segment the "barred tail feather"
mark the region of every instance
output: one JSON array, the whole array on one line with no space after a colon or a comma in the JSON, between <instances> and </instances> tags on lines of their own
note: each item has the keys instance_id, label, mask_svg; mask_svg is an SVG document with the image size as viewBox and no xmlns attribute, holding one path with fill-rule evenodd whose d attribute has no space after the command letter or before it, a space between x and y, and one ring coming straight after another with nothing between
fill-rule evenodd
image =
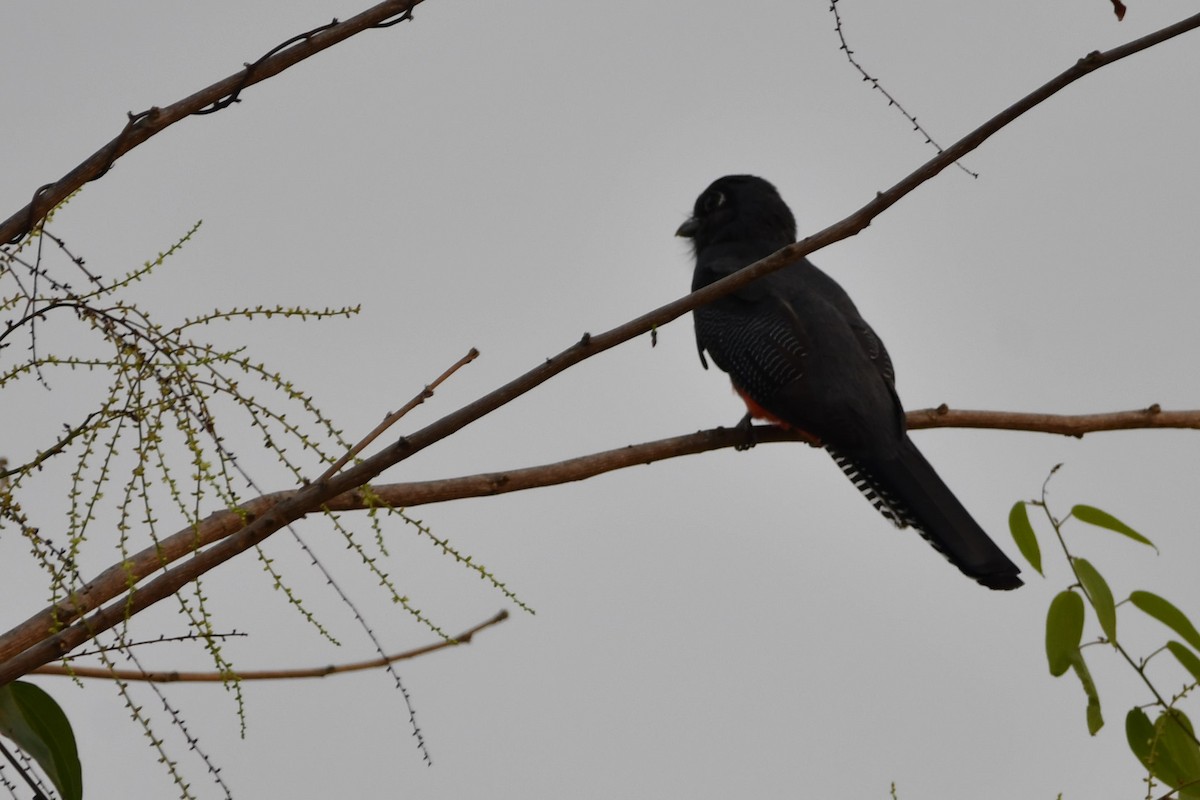
<instances>
[{"instance_id":1,"label":"barred tail feather","mask_svg":"<svg viewBox=\"0 0 1200 800\"><path fill-rule=\"evenodd\" d=\"M896 456L886 459L870 457L848 456L833 449L827 448L837 464L881 514L899 527L912 527L962 572L988 588L1002 590L1014 589L1022 585L1018 567L1007 557L974 520L911 441L906 436Z\"/></svg>"}]
</instances>

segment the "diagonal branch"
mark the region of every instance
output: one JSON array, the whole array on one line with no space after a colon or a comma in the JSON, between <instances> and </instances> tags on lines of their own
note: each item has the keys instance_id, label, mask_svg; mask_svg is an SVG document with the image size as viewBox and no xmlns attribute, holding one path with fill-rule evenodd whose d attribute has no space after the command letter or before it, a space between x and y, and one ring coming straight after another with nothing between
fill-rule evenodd
<instances>
[{"instance_id":1,"label":"diagonal branch","mask_svg":"<svg viewBox=\"0 0 1200 800\"><path fill-rule=\"evenodd\" d=\"M857 234L887 208L981 144L1012 121L1087 74L1200 26L1200 13L1107 52L1094 52L982 125L844 219L745 268L702 289L598 335L585 334L579 342L504 385L389 446L382 451L324 481L308 484L294 493L252 512L237 532L136 587L122 601L99 608L112 597L105 597L98 579L65 602L32 618L0 639L0 685L64 655L91 638L174 593L213 568L265 540L278 529L320 508L342 493L368 483L386 469L453 434L583 360L654 329L825 246ZM101 578L115 571L128 586L141 582L164 565L156 558L148 564L133 565L126 562L109 569Z\"/></svg>"},{"instance_id":2,"label":"diagonal branch","mask_svg":"<svg viewBox=\"0 0 1200 800\"><path fill-rule=\"evenodd\" d=\"M29 233L46 214L84 184L102 177L118 158L171 125L189 116L219 110L237 101L238 94L246 88L269 78L334 45L366 30L390 26L389 20L410 18L412 9L424 0L386 0L343 22L337 21L292 38L242 70L204 88L181 100L165 107L153 107L143 112L129 115L127 123L117 136L58 180L40 187L29 204L0 224L0 243L13 243Z\"/></svg>"},{"instance_id":3,"label":"diagonal branch","mask_svg":"<svg viewBox=\"0 0 1200 800\"><path fill-rule=\"evenodd\" d=\"M320 482L326 480L335 474L352 459L360 453L388 429L414 408L433 396L435 390L459 369L478 357L479 351L473 346L467 354L446 370L430 384L426 385L421 392L397 411L389 413L377 426L340 458L331 465L316 481Z\"/></svg>"}]
</instances>

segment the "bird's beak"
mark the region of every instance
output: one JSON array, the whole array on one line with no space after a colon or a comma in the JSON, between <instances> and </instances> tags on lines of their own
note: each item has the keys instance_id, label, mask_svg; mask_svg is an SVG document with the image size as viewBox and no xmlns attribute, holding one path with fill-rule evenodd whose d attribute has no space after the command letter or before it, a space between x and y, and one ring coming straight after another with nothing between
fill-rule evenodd
<instances>
[{"instance_id":1,"label":"bird's beak","mask_svg":"<svg viewBox=\"0 0 1200 800\"><path fill-rule=\"evenodd\" d=\"M681 224L675 233L676 236L687 238L694 238L698 230L699 224L696 218L692 217Z\"/></svg>"}]
</instances>

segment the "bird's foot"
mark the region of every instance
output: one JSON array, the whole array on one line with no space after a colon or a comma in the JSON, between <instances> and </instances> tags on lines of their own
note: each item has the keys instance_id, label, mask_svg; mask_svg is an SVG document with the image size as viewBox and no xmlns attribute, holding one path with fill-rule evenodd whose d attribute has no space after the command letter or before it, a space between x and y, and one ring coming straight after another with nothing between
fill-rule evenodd
<instances>
[{"instance_id":1,"label":"bird's foot","mask_svg":"<svg viewBox=\"0 0 1200 800\"><path fill-rule=\"evenodd\" d=\"M736 451L744 451L754 448L758 443L752 414L747 413L733 429L742 433L744 441L734 446ZM825 447L824 443L817 435L778 421L777 427L795 434L803 442L814 448L821 449Z\"/></svg>"},{"instance_id":2,"label":"bird's foot","mask_svg":"<svg viewBox=\"0 0 1200 800\"><path fill-rule=\"evenodd\" d=\"M735 451L747 451L757 445L754 429L752 415L747 413L734 428L739 431L744 435L744 442L735 445Z\"/></svg>"},{"instance_id":3,"label":"bird's foot","mask_svg":"<svg viewBox=\"0 0 1200 800\"><path fill-rule=\"evenodd\" d=\"M802 429L794 428L790 428L792 432L799 436L801 440L810 446L819 449L824 448L824 444L819 437Z\"/></svg>"}]
</instances>

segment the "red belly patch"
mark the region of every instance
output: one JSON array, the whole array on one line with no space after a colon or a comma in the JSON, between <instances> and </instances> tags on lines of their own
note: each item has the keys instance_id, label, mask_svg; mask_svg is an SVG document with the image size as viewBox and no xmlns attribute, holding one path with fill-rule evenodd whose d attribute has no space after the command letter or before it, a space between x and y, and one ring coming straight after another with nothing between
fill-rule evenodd
<instances>
[{"instance_id":1,"label":"red belly patch","mask_svg":"<svg viewBox=\"0 0 1200 800\"><path fill-rule=\"evenodd\" d=\"M738 394L745 404L751 416L755 419L764 420L789 430L794 428L789 423L764 408L753 399L748 394L735 384L733 384L734 391Z\"/></svg>"},{"instance_id":2,"label":"red belly patch","mask_svg":"<svg viewBox=\"0 0 1200 800\"><path fill-rule=\"evenodd\" d=\"M791 424L764 408L734 383L733 388L745 404L751 417L769 422L780 427L798 433L806 442L815 447L823 447L820 438Z\"/></svg>"}]
</instances>

